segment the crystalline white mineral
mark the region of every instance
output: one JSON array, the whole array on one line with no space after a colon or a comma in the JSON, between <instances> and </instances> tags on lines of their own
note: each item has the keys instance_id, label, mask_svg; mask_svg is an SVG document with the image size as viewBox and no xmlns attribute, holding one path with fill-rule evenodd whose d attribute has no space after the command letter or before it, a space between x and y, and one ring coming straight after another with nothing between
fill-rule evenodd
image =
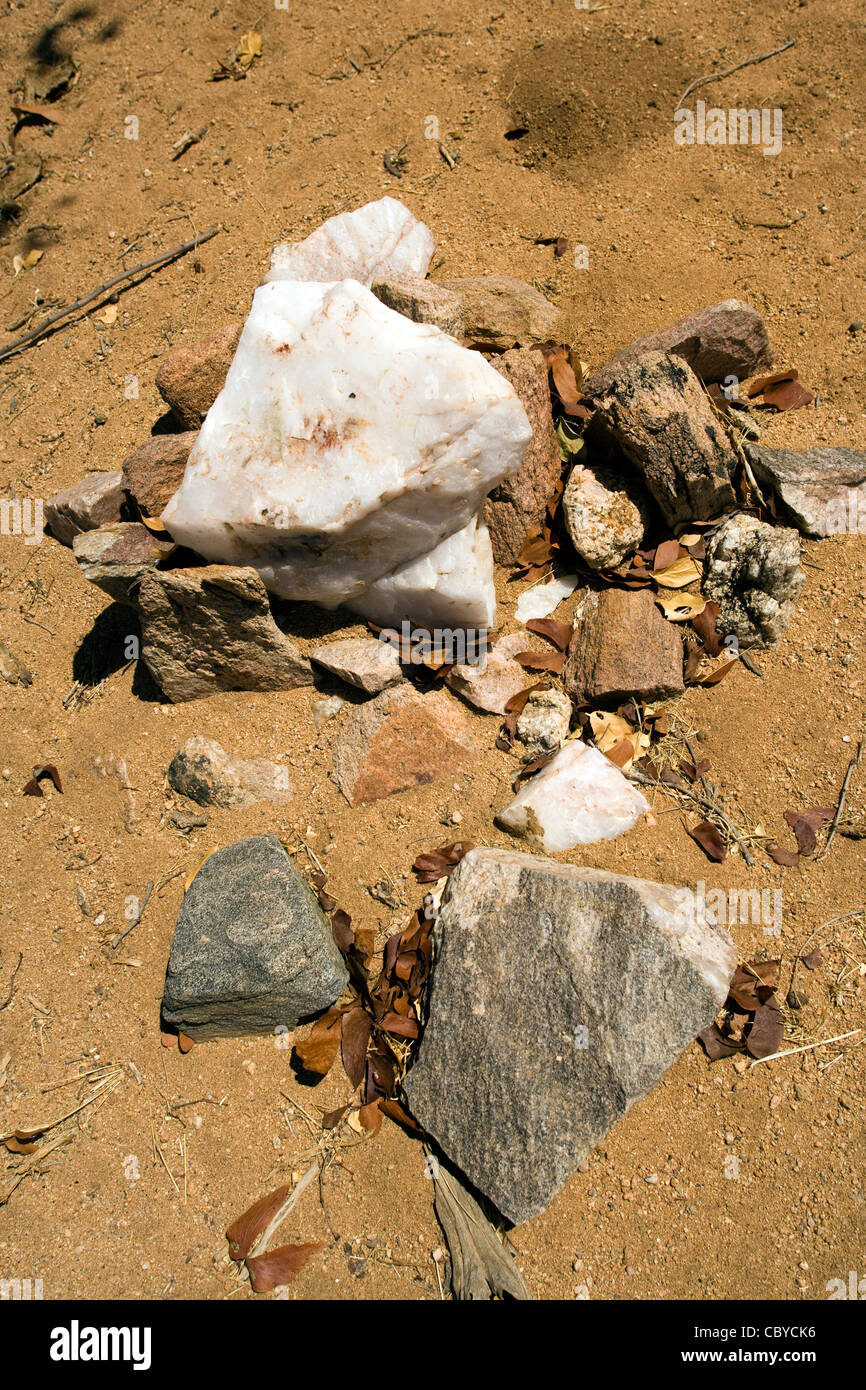
<instances>
[{"instance_id":1,"label":"crystalline white mineral","mask_svg":"<svg viewBox=\"0 0 866 1390\"><path fill-rule=\"evenodd\" d=\"M300 243L282 243L274 248L266 281L289 280L330 282L352 278L369 287L375 278L395 273L408 273L425 277L434 248L434 238L426 225L416 219L403 204L389 196L355 210L330 218Z\"/></svg>"},{"instance_id":2,"label":"crystalline white mineral","mask_svg":"<svg viewBox=\"0 0 866 1390\"><path fill-rule=\"evenodd\" d=\"M601 751L575 739L568 742L544 768L523 787L495 820L501 827L527 840L533 847L550 852L564 851L575 846L613 838L631 828L649 808L645 798Z\"/></svg>"},{"instance_id":3,"label":"crystalline white mineral","mask_svg":"<svg viewBox=\"0 0 866 1390\"><path fill-rule=\"evenodd\" d=\"M258 288L223 390L206 417L180 487L162 515L173 538L215 562L254 566L275 595L333 606L358 599L376 581L417 560L472 524L487 493L520 465L532 430L512 386L477 353L466 350L433 326L415 323L387 308L353 278L332 284L280 280ZM470 577L486 569L485 532L471 533L434 559L447 594L471 578L470 593L490 590ZM389 582L420 596L430 588L430 568ZM458 559L471 551L469 566Z\"/></svg>"},{"instance_id":4,"label":"crystalline white mineral","mask_svg":"<svg viewBox=\"0 0 866 1390\"><path fill-rule=\"evenodd\" d=\"M360 599L353 601L352 608L375 623L385 626L408 619L415 625L429 630L456 627L488 630L493 626L496 609L492 547L486 526L474 519L469 525L443 541L431 552L375 582Z\"/></svg>"}]
</instances>

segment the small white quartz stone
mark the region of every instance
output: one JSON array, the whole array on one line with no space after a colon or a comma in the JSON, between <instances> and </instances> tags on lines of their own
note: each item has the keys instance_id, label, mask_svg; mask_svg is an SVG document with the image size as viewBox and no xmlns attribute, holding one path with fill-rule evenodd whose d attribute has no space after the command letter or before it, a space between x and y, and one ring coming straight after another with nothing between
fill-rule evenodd
<instances>
[{"instance_id":1,"label":"small white quartz stone","mask_svg":"<svg viewBox=\"0 0 866 1390\"><path fill-rule=\"evenodd\" d=\"M467 628L486 631L494 625L496 600L492 549L486 526L474 519L469 525L443 541L431 552L375 582L351 607L375 623L386 626L407 620L424 629Z\"/></svg>"},{"instance_id":2,"label":"small white quartz stone","mask_svg":"<svg viewBox=\"0 0 866 1390\"><path fill-rule=\"evenodd\" d=\"M612 839L632 827L649 808L645 798L603 753L574 738L567 743L545 767L523 787L496 819L501 827L524 838L536 848L549 852L568 850L578 844L590 844L602 839Z\"/></svg>"},{"instance_id":3,"label":"small white quartz stone","mask_svg":"<svg viewBox=\"0 0 866 1390\"><path fill-rule=\"evenodd\" d=\"M543 584L526 590L519 598L515 613L517 620L525 623L532 619L544 618L552 614L561 602L572 594L579 584L578 575L565 575L550 580Z\"/></svg>"},{"instance_id":4,"label":"small white quartz stone","mask_svg":"<svg viewBox=\"0 0 866 1390\"><path fill-rule=\"evenodd\" d=\"M173 539L215 562L253 566L273 593L285 598L317 601L329 607L358 599L377 580L431 552L443 541L471 524L490 490L519 467L533 432L512 386L478 353L467 350L432 325L414 323L386 307L353 278L332 284L281 280L259 287L221 394L207 414L180 487L162 515ZM427 588L427 580L409 577L409 587ZM448 557L439 566L443 573L456 570Z\"/></svg>"},{"instance_id":5,"label":"small white quartz stone","mask_svg":"<svg viewBox=\"0 0 866 1390\"><path fill-rule=\"evenodd\" d=\"M275 247L265 283L279 280L320 281L330 282L352 278L369 287L375 278L395 273L408 273L425 277L434 248L434 239L428 227L416 219L402 203L389 196L329 219L300 243L283 243Z\"/></svg>"}]
</instances>

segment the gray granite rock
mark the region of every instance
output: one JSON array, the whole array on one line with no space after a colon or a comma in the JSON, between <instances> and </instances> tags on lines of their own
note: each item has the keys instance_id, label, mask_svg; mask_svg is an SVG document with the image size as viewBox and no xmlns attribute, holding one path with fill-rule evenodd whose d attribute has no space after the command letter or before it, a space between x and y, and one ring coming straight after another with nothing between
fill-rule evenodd
<instances>
[{"instance_id":1,"label":"gray granite rock","mask_svg":"<svg viewBox=\"0 0 866 1390\"><path fill-rule=\"evenodd\" d=\"M462 309L465 338L477 346L500 351L546 341L553 336L558 322L559 312L533 285L513 277L492 274L488 276L456 278L442 282L445 287L457 295Z\"/></svg>"},{"instance_id":2,"label":"gray granite rock","mask_svg":"<svg viewBox=\"0 0 866 1390\"><path fill-rule=\"evenodd\" d=\"M393 646L374 637L360 637L339 640L325 644L311 652L311 660L347 683L370 694L375 694L404 680L397 651Z\"/></svg>"},{"instance_id":3,"label":"gray granite rock","mask_svg":"<svg viewBox=\"0 0 866 1390\"><path fill-rule=\"evenodd\" d=\"M799 561L801 547L796 530L771 526L747 514L735 513L726 519L707 539L703 594L720 605L716 628L723 636L734 635L742 647L773 646L788 629L805 580Z\"/></svg>"},{"instance_id":4,"label":"gray granite rock","mask_svg":"<svg viewBox=\"0 0 866 1390\"><path fill-rule=\"evenodd\" d=\"M463 338L463 315L459 296L444 286L436 284L422 277L406 273L394 273L374 279L371 285L371 292L385 305L415 322L431 324L459 340Z\"/></svg>"},{"instance_id":5,"label":"gray granite rock","mask_svg":"<svg viewBox=\"0 0 866 1390\"><path fill-rule=\"evenodd\" d=\"M648 500L634 480L625 476L624 472L599 464L587 465L577 464L570 473L562 501L562 511L568 533L577 552L594 569L615 567L631 557L641 545L648 522Z\"/></svg>"},{"instance_id":6,"label":"gray granite rock","mask_svg":"<svg viewBox=\"0 0 866 1390\"><path fill-rule=\"evenodd\" d=\"M218 742L203 736L192 736L173 758L166 774L172 789L201 805L215 805L225 807L242 806L265 800L284 804L292 799L293 789L286 764L263 758L245 760L231 757Z\"/></svg>"},{"instance_id":7,"label":"gray granite rock","mask_svg":"<svg viewBox=\"0 0 866 1390\"><path fill-rule=\"evenodd\" d=\"M587 1155L636 1100L647 1094L681 1053L712 1020L725 999L737 956L726 930L700 921L693 893L685 889L559 863L525 854L485 848L469 852L447 883L434 933L434 957L425 1031L404 1087L412 1112L466 1177L512 1222L522 1222L542 1212Z\"/></svg>"},{"instance_id":8,"label":"gray granite rock","mask_svg":"<svg viewBox=\"0 0 866 1390\"><path fill-rule=\"evenodd\" d=\"M215 852L205 861L184 897L175 928L163 998L163 1018L195 1040L290 1030L335 1002L348 983L348 974L325 915L275 834L248 837Z\"/></svg>"},{"instance_id":9,"label":"gray granite rock","mask_svg":"<svg viewBox=\"0 0 866 1390\"><path fill-rule=\"evenodd\" d=\"M866 451L839 447L816 447L804 453L791 450L761 447L749 445L747 450L757 479L775 492L781 501L784 512L802 534L813 537L823 537L843 533L866 533Z\"/></svg>"},{"instance_id":10,"label":"gray granite rock","mask_svg":"<svg viewBox=\"0 0 866 1390\"><path fill-rule=\"evenodd\" d=\"M552 689L536 691L529 695L523 710L517 719L517 737L524 746L524 755L528 758L537 758L556 751L560 748L568 736L572 711L571 700L562 690Z\"/></svg>"}]
</instances>

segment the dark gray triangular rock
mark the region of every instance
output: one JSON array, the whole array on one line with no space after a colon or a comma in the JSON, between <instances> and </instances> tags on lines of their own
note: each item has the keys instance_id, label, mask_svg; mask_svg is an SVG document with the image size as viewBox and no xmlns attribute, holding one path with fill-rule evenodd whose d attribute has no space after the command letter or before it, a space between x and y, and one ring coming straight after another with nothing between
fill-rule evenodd
<instances>
[{"instance_id":1,"label":"dark gray triangular rock","mask_svg":"<svg viewBox=\"0 0 866 1390\"><path fill-rule=\"evenodd\" d=\"M783 505L783 510L804 535L822 537L849 532L866 532L866 451L839 447L816 447L804 452L753 445L748 445L748 453L758 480L775 491Z\"/></svg>"}]
</instances>

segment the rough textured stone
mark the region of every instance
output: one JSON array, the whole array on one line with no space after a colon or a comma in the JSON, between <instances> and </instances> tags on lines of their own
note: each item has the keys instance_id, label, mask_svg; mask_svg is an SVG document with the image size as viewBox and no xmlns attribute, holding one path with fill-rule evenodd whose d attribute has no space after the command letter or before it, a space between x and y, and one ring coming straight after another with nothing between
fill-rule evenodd
<instances>
[{"instance_id":1,"label":"rough textured stone","mask_svg":"<svg viewBox=\"0 0 866 1390\"><path fill-rule=\"evenodd\" d=\"M485 847L468 853L447 883L433 933L434 955L425 1031L405 1084L409 1107L447 1155L511 1222L519 1223L541 1213L579 1165L636 1100L647 1094L682 1052L712 1020L725 999L737 956L727 931L702 921L690 890Z\"/></svg>"},{"instance_id":2,"label":"rough textured stone","mask_svg":"<svg viewBox=\"0 0 866 1390\"><path fill-rule=\"evenodd\" d=\"M0 676L7 684L31 686L33 678L32 674L28 669L10 650L4 643L0 642Z\"/></svg>"},{"instance_id":3,"label":"rough textured stone","mask_svg":"<svg viewBox=\"0 0 866 1390\"><path fill-rule=\"evenodd\" d=\"M122 476L120 472L91 472L69 488L55 494L45 504L45 523L53 536L64 545L71 546L76 535L121 519L122 495Z\"/></svg>"},{"instance_id":4,"label":"rough textured stone","mask_svg":"<svg viewBox=\"0 0 866 1390\"><path fill-rule=\"evenodd\" d=\"M464 770L479 754L478 745L465 714L445 692L422 695L405 685L386 691L365 704L354 707L344 721L335 742L333 759L336 781L351 805L364 804L447 776L454 777Z\"/></svg>"},{"instance_id":5,"label":"rough textured stone","mask_svg":"<svg viewBox=\"0 0 866 1390\"><path fill-rule=\"evenodd\" d=\"M669 524L692 519L709 519L731 508L736 502L732 479L738 461L721 421L716 417L694 372L679 358L668 353L652 352L619 369L600 399L590 430L615 443L639 471Z\"/></svg>"},{"instance_id":6,"label":"rough textured stone","mask_svg":"<svg viewBox=\"0 0 866 1390\"><path fill-rule=\"evenodd\" d=\"M122 475L123 488L136 504L143 516L158 517L181 484L189 455L198 437L198 430L193 430L178 434L156 435L146 441L124 460Z\"/></svg>"},{"instance_id":7,"label":"rough textured stone","mask_svg":"<svg viewBox=\"0 0 866 1390\"><path fill-rule=\"evenodd\" d=\"M485 504L484 515L490 534L494 558L499 564L506 565L516 560L530 531L542 523L547 505L561 476L562 464L559 446L553 426L547 368L542 355L530 349L513 349L492 360L492 365L510 382L522 404L532 428L532 438L520 467L493 490Z\"/></svg>"},{"instance_id":8,"label":"rough textured stone","mask_svg":"<svg viewBox=\"0 0 866 1390\"><path fill-rule=\"evenodd\" d=\"M240 337L241 329L240 325L228 325L217 332L189 346L183 346L173 350L165 357L156 375L157 390L180 423L189 431L197 430L222 389Z\"/></svg>"},{"instance_id":9,"label":"rough textured stone","mask_svg":"<svg viewBox=\"0 0 866 1390\"><path fill-rule=\"evenodd\" d=\"M562 691L554 688L548 690L536 691L530 695L517 721L517 737L525 747L526 757L537 758L558 750L568 737L572 712L571 700Z\"/></svg>"},{"instance_id":10,"label":"rough textured stone","mask_svg":"<svg viewBox=\"0 0 866 1390\"><path fill-rule=\"evenodd\" d=\"M487 528L474 518L468 525L439 543L433 550L375 581L361 597L346 605L379 625L388 628L408 619L417 626L429 629L439 628L490 629L495 621L496 601L493 556Z\"/></svg>"},{"instance_id":11,"label":"rough textured stone","mask_svg":"<svg viewBox=\"0 0 866 1390\"><path fill-rule=\"evenodd\" d=\"M167 771L168 782L175 791L204 806L238 807L265 800L282 804L292 799L293 790L286 765L266 759L247 760L232 758L219 743L207 737L195 736L187 741L174 757Z\"/></svg>"},{"instance_id":12,"label":"rough textured stone","mask_svg":"<svg viewBox=\"0 0 866 1390\"><path fill-rule=\"evenodd\" d=\"M816 447L805 453L748 445L748 453L757 479L772 488L782 502L784 511L800 531L808 536L821 537L848 532L866 534L866 451L837 447Z\"/></svg>"},{"instance_id":13,"label":"rough textured stone","mask_svg":"<svg viewBox=\"0 0 866 1390\"><path fill-rule=\"evenodd\" d=\"M582 390L585 395L596 396L606 391L622 366L650 351L669 352L685 360L699 378L706 382L723 382L731 376L743 380L773 364L773 354L764 320L754 308L738 300L728 300L704 309L660 331L635 341L623 349L604 367L583 382Z\"/></svg>"},{"instance_id":14,"label":"rough textured stone","mask_svg":"<svg viewBox=\"0 0 866 1390\"><path fill-rule=\"evenodd\" d=\"M422 277L426 274L434 248L433 233L398 200L388 196L328 219L301 242L279 244L273 251L266 283L284 279L305 282L318 281L331 282L352 278L368 288L374 279L393 274L407 273Z\"/></svg>"},{"instance_id":15,"label":"rough textured stone","mask_svg":"<svg viewBox=\"0 0 866 1390\"><path fill-rule=\"evenodd\" d=\"M411 274L392 274L386 277L375 279L371 286L372 293L389 308L416 322L431 324L459 340L464 336L463 314L459 296L443 286Z\"/></svg>"},{"instance_id":16,"label":"rough textured stone","mask_svg":"<svg viewBox=\"0 0 866 1390\"><path fill-rule=\"evenodd\" d=\"M478 664L459 664L452 667L446 678L447 685L475 707L486 712L504 714L508 700L534 683L532 675L514 659L516 653L530 649L530 640L525 632L517 632L498 639Z\"/></svg>"},{"instance_id":17,"label":"rough textured stone","mask_svg":"<svg viewBox=\"0 0 866 1390\"><path fill-rule=\"evenodd\" d=\"M275 835L269 834L245 838L212 854L201 867L184 898L176 924L165 983L163 1018L196 1040L287 1031L331 1005L344 990L349 976L323 911Z\"/></svg>"},{"instance_id":18,"label":"rough textured stone","mask_svg":"<svg viewBox=\"0 0 866 1390\"><path fill-rule=\"evenodd\" d=\"M475 346L497 350L504 350L543 342L553 337L559 315L558 310L531 285L517 278L496 275L450 279L441 283L459 296L463 313L465 338Z\"/></svg>"},{"instance_id":19,"label":"rough textured stone","mask_svg":"<svg viewBox=\"0 0 866 1390\"><path fill-rule=\"evenodd\" d=\"M590 844L602 839L612 839L631 828L649 808L643 796L605 755L577 739L572 739L563 746L553 759L523 786L506 808L496 816L496 823L510 833L525 839L532 847L547 852L562 852L580 844Z\"/></svg>"},{"instance_id":20,"label":"rough textured stone","mask_svg":"<svg viewBox=\"0 0 866 1390\"><path fill-rule=\"evenodd\" d=\"M227 566L210 566L199 568L148 572L139 586L139 603L142 619L142 657L168 699L177 702L208 696L221 690L285 690L312 683L312 671L293 643L279 630L272 617L264 585L254 570Z\"/></svg>"},{"instance_id":21,"label":"rough textured stone","mask_svg":"<svg viewBox=\"0 0 866 1390\"><path fill-rule=\"evenodd\" d=\"M577 551L594 570L615 567L630 558L641 545L647 523L647 500L633 480L603 464L584 465L578 464L572 469L563 495L562 508L567 531Z\"/></svg>"},{"instance_id":22,"label":"rough textured stone","mask_svg":"<svg viewBox=\"0 0 866 1390\"><path fill-rule=\"evenodd\" d=\"M788 628L805 581L799 561L801 547L796 530L771 526L745 514L735 514L728 517L707 539L703 594L719 604L717 631L726 636L732 633L743 647L774 645Z\"/></svg>"},{"instance_id":23,"label":"rough textured stone","mask_svg":"<svg viewBox=\"0 0 866 1390\"><path fill-rule=\"evenodd\" d=\"M618 704L633 696L649 701L679 696L684 692L682 640L676 627L662 616L650 592L608 589L587 595L580 620L570 644L563 676L565 688L579 705Z\"/></svg>"},{"instance_id":24,"label":"rough textured stone","mask_svg":"<svg viewBox=\"0 0 866 1390\"><path fill-rule=\"evenodd\" d=\"M345 639L322 646L311 652L311 660L348 683L368 693L375 694L402 681L403 675L397 652L389 643L373 638L362 637Z\"/></svg>"},{"instance_id":25,"label":"rough textured stone","mask_svg":"<svg viewBox=\"0 0 866 1390\"><path fill-rule=\"evenodd\" d=\"M73 552L85 578L119 602L134 604L139 583L144 574L155 567L176 548L170 539L152 534L145 526L138 522L116 522L77 535L73 540Z\"/></svg>"}]
</instances>

